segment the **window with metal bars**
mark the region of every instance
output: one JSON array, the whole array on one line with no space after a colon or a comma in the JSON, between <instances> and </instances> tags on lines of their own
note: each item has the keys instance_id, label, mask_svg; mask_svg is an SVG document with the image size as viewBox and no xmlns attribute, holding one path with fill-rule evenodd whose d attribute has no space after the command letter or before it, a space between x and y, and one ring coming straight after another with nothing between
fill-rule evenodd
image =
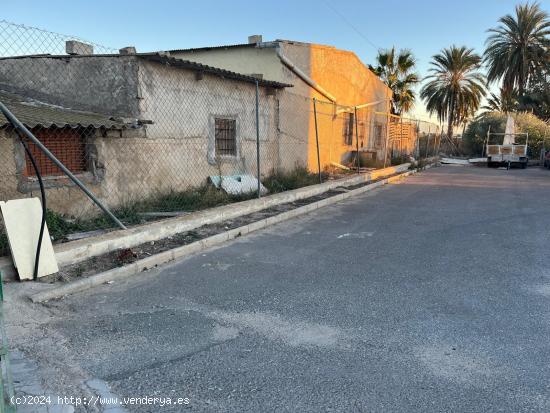
<instances>
[{"instance_id":1,"label":"window with metal bars","mask_svg":"<svg viewBox=\"0 0 550 413\"><path fill-rule=\"evenodd\" d=\"M374 143L376 148L380 148L383 146L384 142L384 125L379 123L376 123L374 127L374 138L375 136Z\"/></svg>"},{"instance_id":2,"label":"window with metal bars","mask_svg":"<svg viewBox=\"0 0 550 413\"><path fill-rule=\"evenodd\" d=\"M344 144L348 145L352 145L353 143L354 129L354 113L346 112L344 112L343 125L343 132Z\"/></svg>"},{"instance_id":3,"label":"window with metal bars","mask_svg":"<svg viewBox=\"0 0 550 413\"><path fill-rule=\"evenodd\" d=\"M76 129L45 129L33 130L33 134L47 147L49 151L67 167L72 173L81 173L87 170L85 137L83 132ZM28 147L36 162L42 176L61 176L65 174L32 142L27 141ZM25 154L26 163L25 168L25 175L30 177L37 175L27 154Z\"/></svg>"},{"instance_id":4,"label":"window with metal bars","mask_svg":"<svg viewBox=\"0 0 550 413\"><path fill-rule=\"evenodd\" d=\"M215 142L216 156L237 156L236 128L236 119L219 118L215 118Z\"/></svg>"}]
</instances>

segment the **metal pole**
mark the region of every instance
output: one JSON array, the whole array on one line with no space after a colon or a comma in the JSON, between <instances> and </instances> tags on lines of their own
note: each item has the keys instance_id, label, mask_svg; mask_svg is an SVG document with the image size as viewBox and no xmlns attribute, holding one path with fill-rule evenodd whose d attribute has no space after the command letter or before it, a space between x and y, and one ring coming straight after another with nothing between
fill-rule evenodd
<instances>
[{"instance_id":1,"label":"metal pole","mask_svg":"<svg viewBox=\"0 0 550 413\"><path fill-rule=\"evenodd\" d=\"M388 122L386 122L386 135L384 153L384 168L386 168L387 160L388 147L390 130L390 119L388 116Z\"/></svg>"},{"instance_id":2,"label":"metal pole","mask_svg":"<svg viewBox=\"0 0 550 413\"><path fill-rule=\"evenodd\" d=\"M425 158L427 159L429 154L428 152L429 150L429 143L431 132L431 124L429 124L428 127L428 134L426 142Z\"/></svg>"},{"instance_id":3,"label":"metal pole","mask_svg":"<svg viewBox=\"0 0 550 413\"><path fill-rule=\"evenodd\" d=\"M489 139L490 135L491 125L489 125L486 138L484 140L484 144L483 142L481 157L483 158L484 156L484 152L486 155L486 146L490 145L489 144Z\"/></svg>"},{"instance_id":4,"label":"metal pole","mask_svg":"<svg viewBox=\"0 0 550 413\"><path fill-rule=\"evenodd\" d=\"M316 140L317 158L318 167L319 183L322 183L322 179L320 161L320 152L318 134L317 112L316 109L316 98L313 98L314 117L315 131Z\"/></svg>"},{"instance_id":5,"label":"metal pole","mask_svg":"<svg viewBox=\"0 0 550 413\"><path fill-rule=\"evenodd\" d=\"M356 159L357 173L360 173L359 151L359 141L358 128L357 111L357 107L354 107L355 128L356 134Z\"/></svg>"},{"instance_id":6,"label":"metal pole","mask_svg":"<svg viewBox=\"0 0 550 413\"><path fill-rule=\"evenodd\" d=\"M400 120L400 133L399 146L400 156L402 159L403 155L403 118L401 115Z\"/></svg>"},{"instance_id":7,"label":"metal pole","mask_svg":"<svg viewBox=\"0 0 550 413\"><path fill-rule=\"evenodd\" d=\"M543 143L541 151L540 166L544 168L544 160L546 153L546 143L547 135L545 134L543 139Z\"/></svg>"},{"instance_id":8,"label":"metal pole","mask_svg":"<svg viewBox=\"0 0 550 413\"><path fill-rule=\"evenodd\" d=\"M435 139L434 142L434 156L438 157L438 155L440 148L441 143L443 134L443 128L441 127L440 135L439 140ZM436 145L437 142L437 147Z\"/></svg>"},{"instance_id":9,"label":"metal pole","mask_svg":"<svg viewBox=\"0 0 550 413\"><path fill-rule=\"evenodd\" d=\"M257 195L259 199L261 196L260 167L260 143L259 120L259 83L256 79L256 141L257 163Z\"/></svg>"},{"instance_id":10,"label":"metal pole","mask_svg":"<svg viewBox=\"0 0 550 413\"><path fill-rule=\"evenodd\" d=\"M418 120L417 119L416 130L416 151L415 149L416 154L416 158L419 159L420 157L420 144L419 137L420 129L419 124L420 124Z\"/></svg>"},{"instance_id":11,"label":"metal pole","mask_svg":"<svg viewBox=\"0 0 550 413\"><path fill-rule=\"evenodd\" d=\"M11 405L10 401L12 400L15 394L12 374L10 364L9 348L7 334L3 315L4 313L3 307L0 311L0 343L1 347L0 356L0 363L2 368L5 372L6 382L6 387L5 392L8 399L8 407L6 407L3 393L0 398L2 402L2 412L11 413L15 413L16 411L15 407ZM3 275L0 270L0 306L3 306L4 297L3 288ZM3 377L0 377L1 388L4 389L4 384Z\"/></svg>"},{"instance_id":12,"label":"metal pole","mask_svg":"<svg viewBox=\"0 0 550 413\"><path fill-rule=\"evenodd\" d=\"M4 104L0 102L0 110L8 120L19 132L23 134L35 144L49 159L67 175L70 180L74 183L105 213L122 229L126 229L125 225L117 218L112 213L102 202L97 199L93 193L77 178L66 168L64 164L57 159L22 123L10 112Z\"/></svg>"}]
</instances>

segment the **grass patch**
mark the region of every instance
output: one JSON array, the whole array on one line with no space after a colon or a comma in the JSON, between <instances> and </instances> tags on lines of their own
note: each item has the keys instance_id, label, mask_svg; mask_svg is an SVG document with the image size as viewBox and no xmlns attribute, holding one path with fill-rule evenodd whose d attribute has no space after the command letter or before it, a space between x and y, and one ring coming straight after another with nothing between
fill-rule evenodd
<instances>
[{"instance_id":1,"label":"grass patch","mask_svg":"<svg viewBox=\"0 0 550 413\"><path fill-rule=\"evenodd\" d=\"M171 192L151 198L136 205L140 212L149 211L163 211L167 212L180 211L195 211L235 202L251 199L256 196L255 192L249 194L237 195L231 195L222 190L220 190L211 185L203 185L203 186L179 192Z\"/></svg>"},{"instance_id":2,"label":"grass patch","mask_svg":"<svg viewBox=\"0 0 550 413\"><path fill-rule=\"evenodd\" d=\"M266 178L262 183L268 189L270 193L276 193L294 189L319 183L319 174L310 172L305 168L299 167L292 171L284 173L276 173ZM327 179L328 174L324 172L321 174L323 182Z\"/></svg>"},{"instance_id":3,"label":"grass patch","mask_svg":"<svg viewBox=\"0 0 550 413\"><path fill-rule=\"evenodd\" d=\"M231 195L210 185L205 185L183 191L172 191L168 193L156 195L141 201L127 204L112 210L113 214L123 223L128 226L144 223L150 220L139 214L146 212L190 212L255 198L257 193L238 195ZM73 233L114 228L115 226L111 219L105 214L86 219L76 219L68 217L48 209L46 213L46 221L50 235L54 241L63 239L68 235ZM9 255L9 244L3 225L0 225L0 256Z\"/></svg>"},{"instance_id":4,"label":"grass patch","mask_svg":"<svg viewBox=\"0 0 550 413\"><path fill-rule=\"evenodd\" d=\"M124 225L134 225L144 223L148 221L141 213L152 212L190 212L209 208L250 199L256 197L255 193L240 195L231 195L210 185L206 185L184 191L173 191L148 198L149 199L127 204L111 211ZM46 219L50 234L55 240L62 239L71 233L113 228L115 223L105 214L89 219L71 219L48 209Z\"/></svg>"}]
</instances>

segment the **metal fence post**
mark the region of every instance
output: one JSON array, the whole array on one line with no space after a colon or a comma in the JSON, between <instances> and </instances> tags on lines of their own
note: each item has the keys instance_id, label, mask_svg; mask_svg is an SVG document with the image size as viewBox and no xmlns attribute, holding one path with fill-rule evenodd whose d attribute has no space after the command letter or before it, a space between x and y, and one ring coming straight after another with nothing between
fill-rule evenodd
<instances>
[{"instance_id":1,"label":"metal fence post","mask_svg":"<svg viewBox=\"0 0 550 413\"><path fill-rule=\"evenodd\" d=\"M481 157L483 158L485 153L486 147L486 145L489 145L489 138L491 129L491 125L489 125L487 133L487 135L484 140L482 146L482 150Z\"/></svg>"},{"instance_id":2,"label":"metal fence post","mask_svg":"<svg viewBox=\"0 0 550 413\"><path fill-rule=\"evenodd\" d=\"M439 135L439 140L435 139L434 140L434 156L438 157L439 150L440 148L443 135L443 129L441 126L440 137ZM437 142L437 147L436 145Z\"/></svg>"},{"instance_id":3,"label":"metal fence post","mask_svg":"<svg viewBox=\"0 0 550 413\"><path fill-rule=\"evenodd\" d=\"M11 403L15 394L13 379L11 372L9 349L7 335L4 320L4 312L3 303L4 299L3 288L3 275L0 270L0 353L0 390L2 394L0 396L0 413L15 413L17 409L15 405ZM5 374L5 381L4 378L4 372Z\"/></svg>"},{"instance_id":4,"label":"metal fence post","mask_svg":"<svg viewBox=\"0 0 550 413\"><path fill-rule=\"evenodd\" d=\"M426 141L425 156L426 160L429 156L429 144L431 133L431 125L428 125L428 133Z\"/></svg>"},{"instance_id":5,"label":"metal fence post","mask_svg":"<svg viewBox=\"0 0 550 413\"><path fill-rule=\"evenodd\" d=\"M260 178L261 180L260 170L261 172L260 163L260 143L259 120L259 83L256 79L256 135L257 169L257 197L260 198L261 196L261 185Z\"/></svg>"},{"instance_id":6,"label":"metal fence post","mask_svg":"<svg viewBox=\"0 0 550 413\"><path fill-rule=\"evenodd\" d=\"M318 169L319 183L322 183L322 178L320 160L320 150L319 146L318 129L317 117L316 104L316 98L313 98L314 119L315 131L316 141L317 159Z\"/></svg>"},{"instance_id":7,"label":"metal fence post","mask_svg":"<svg viewBox=\"0 0 550 413\"><path fill-rule=\"evenodd\" d=\"M386 134L384 152L384 163L383 167L386 168L387 162L388 146L390 138L390 128L391 130L390 124L390 120L389 116L387 116L388 120L386 123Z\"/></svg>"},{"instance_id":8,"label":"metal fence post","mask_svg":"<svg viewBox=\"0 0 550 413\"><path fill-rule=\"evenodd\" d=\"M400 133L399 146L400 158L404 157L403 156L403 118L404 117L400 116Z\"/></svg>"},{"instance_id":9,"label":"metal fence post","mask_svg":"<svg viewBox=\"0 0 550 413\"><path fill-rule=\"evenodd\" d=\"M356 159L357 173L360 173L360 169L359 150L359 139L358 128L357 111L357 107L354 107L354 118L355 122L356 142Z\"/></svg>"},{"instance_id":10,"label":"metal fence post","mask_svg":"<svg viewBox=\"0 0 550 413\"><path fill-rule=\"evenodd\" d=\"M416 126L416 151L415 149L416 154L416 158L419 159L420 157L420 142L419 138L420 132L420 123L417 119Z\"/></svg>"}]
</instances>

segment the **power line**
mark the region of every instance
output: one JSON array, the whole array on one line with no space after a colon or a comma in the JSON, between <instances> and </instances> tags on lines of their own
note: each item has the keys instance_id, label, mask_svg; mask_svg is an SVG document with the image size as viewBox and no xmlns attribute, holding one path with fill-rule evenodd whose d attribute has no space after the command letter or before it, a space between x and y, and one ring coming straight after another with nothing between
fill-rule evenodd
<instances>
[{"instance_id":1,"label":"power line","mask_svg":"<svg viewBox=\"0 0 550 413\"><path fill-rule=\"evenodd\" d=\"M380 47L373 42L365 35L352 23L339 11L334 7L327 1L324 1L325 5L333 11L350 27L358 34L371 46L377 51L381 49L381 47Z\"/></svg>"}]
</instances>

